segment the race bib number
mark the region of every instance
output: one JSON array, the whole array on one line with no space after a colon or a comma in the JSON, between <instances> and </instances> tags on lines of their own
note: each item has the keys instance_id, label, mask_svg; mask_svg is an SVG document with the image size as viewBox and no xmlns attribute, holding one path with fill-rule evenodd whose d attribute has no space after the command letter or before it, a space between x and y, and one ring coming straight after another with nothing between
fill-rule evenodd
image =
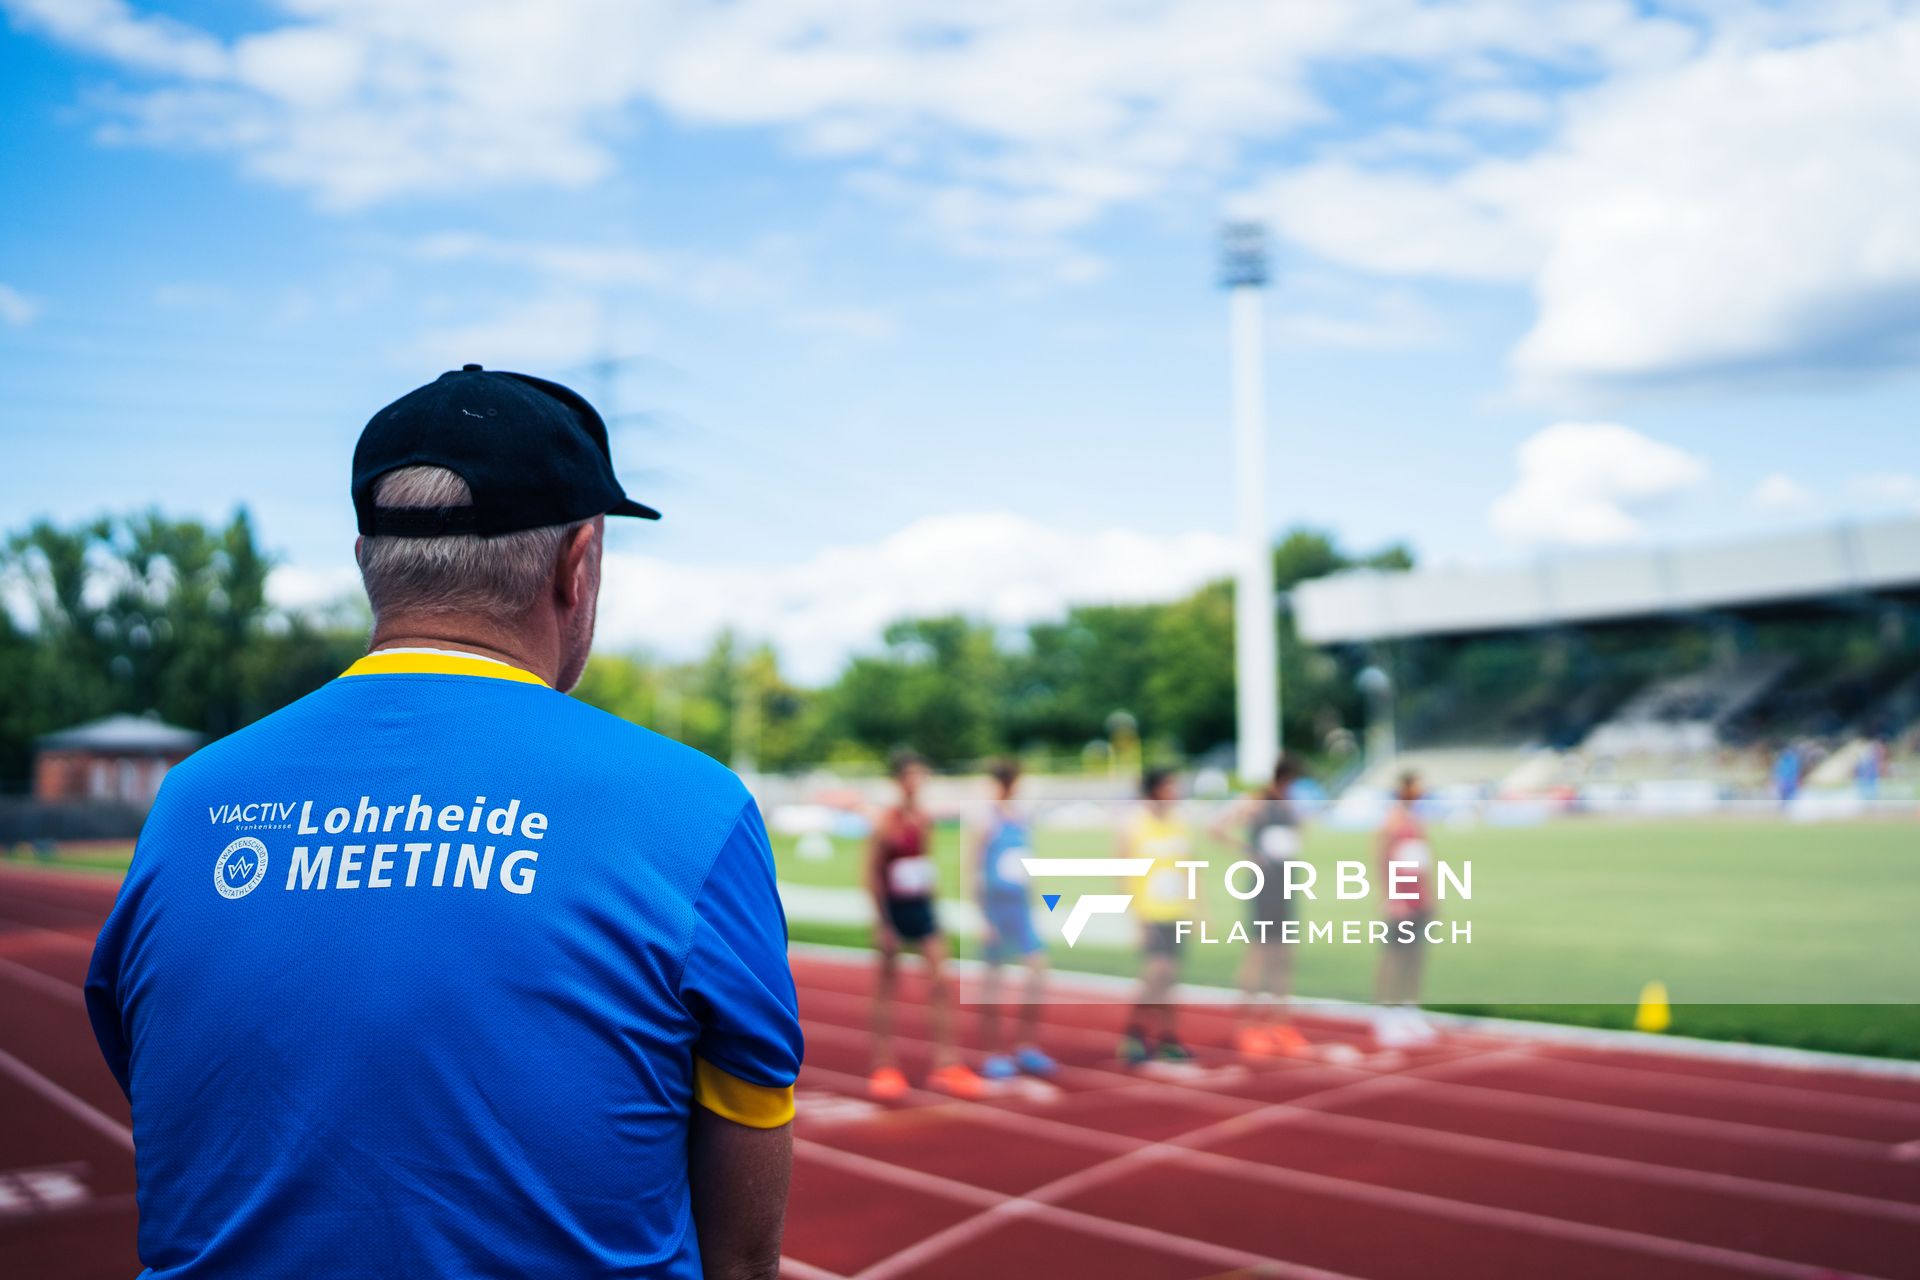
<instances>
[{"instance_id":1,"label":"race bib number","mask_svg":"<svg viewBox=\"0 0 1920 1280\"><path fill-rule=\"evenodd\" d=\"M1276 861L1289 859L1298 854L1301 844L1298 834L1293 828L1276 824L1262 828L1258 837L1258 850L1263 857Z\"/></svg>"},{"instance_id":2,"label":"race bib number","mask_svg":"<svg viewBox=\"0 0 1920 1280\"><path fill-rule=\"evenodd\" d=\"M932 896L936 881L936 870L932 859L923 856L896 859L889 864L888 871L889 887L894 896L907 898L920 898Z\"/></svg>"},{"instance_id":3,"label":"race bib number","mask_svg":"<svg viewBox=\"0 0 1920 1280\"><path fill-rule=\"evenodd\" d=\"M1177 869L1161 869L1152 873L1147 880L1146 889L1147 896L1158 902L1171 902L1181 900L1186 896L1186 878L1184 873Z\"/></svg>"},{"instance_id":4,"label":"race bib number","mask_svg":"<svg viewBox=\"0 0 1920 1280\"><path fill-rule=\"evenodd\" d=\"M1022 860L1030 855L1030 851L1023 847L1014 847L1001 852L995 863L998 878L1009 883L1021 883L1027 879L1027 873Z\"/></svg>"},{"instance_id":5,"label":"race bib number","mask_svg":"<svg viewBox=\"0 0 1920 1280\"><path fill-rule=\"evenodd\" d=\"M1407 863L1424 870L1432 864L1432 857L1429 847L1425 841L1417 839L1409 839L1401 842L1394 848L1390 856L1392 862Z\"/></svg>"}]
</instances>

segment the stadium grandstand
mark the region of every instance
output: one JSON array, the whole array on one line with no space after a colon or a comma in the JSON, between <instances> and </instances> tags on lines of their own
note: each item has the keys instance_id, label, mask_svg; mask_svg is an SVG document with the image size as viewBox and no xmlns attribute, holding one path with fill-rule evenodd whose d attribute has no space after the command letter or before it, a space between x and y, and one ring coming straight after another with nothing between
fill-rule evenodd
<instances>
[{"instance_id":1,"label":"stadium grandstand","mask_svg":"<svg viewBox=\"0 0 1920 1280\"><path fill-rule=\"evenodd\" d=\"M1866 805L1907 793L1878 787L1889 762L1912 757L1920 741L1920 519L1901 519L1708 545L1553 556L1516 568L1344 572L1300 584L1290 598L1301 640L1383 673L1375 714L1388 721L1397 752L1377 752L1357 781L1362 794L1382 789L1395 769L1414 767L1457 796L1551 799L1584 807L1711 809L1780 801L1849 789Z\"/></svg>"}]
</instances>

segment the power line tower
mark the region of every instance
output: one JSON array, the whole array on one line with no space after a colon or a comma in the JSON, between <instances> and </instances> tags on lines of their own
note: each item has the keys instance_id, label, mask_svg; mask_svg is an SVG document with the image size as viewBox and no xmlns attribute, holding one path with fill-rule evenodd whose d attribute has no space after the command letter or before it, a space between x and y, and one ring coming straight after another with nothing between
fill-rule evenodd
<instances>
[{"instance_id":1,"label":"power line tower","mask_svg":"<svg viewBox=\"0 0 1920 1280\"><path fill-rule=\"evenodd\" d=\"M1266 437L1264 379L1264 289L1269 277L1265 229L1259 223L1231 222L1222 229L1220 278L1229 300L1230 372L1236 526L1240 554L1235 593L1235 654L1237 771L1244 781L1263 780L1270 776L1279 753L1280 695L1277 659L1276 608L1266 489Z\"/></svg>"}]
</instances>

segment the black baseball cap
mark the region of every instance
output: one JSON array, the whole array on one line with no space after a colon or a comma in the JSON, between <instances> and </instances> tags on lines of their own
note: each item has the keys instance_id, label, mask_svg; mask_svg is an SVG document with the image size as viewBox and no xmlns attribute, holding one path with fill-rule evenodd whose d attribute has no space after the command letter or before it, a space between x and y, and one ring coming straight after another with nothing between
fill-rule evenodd
<instances>
[{"instance_id":1,"label":"black baseball cap","mask_svg":"<svg viewBox=\"0 0 1920 1280\"><path fill-rule=\"evenodd\" d=\"M661 513L626 496L612 469L607 428L599 414L582 396L563 385L521 373L487 370L469 363L401 397L375 414L361 433L353 458L352 493L361 535L415 537L472 534L488 536L576 522L604 514L659 519ZM420 464L451 469L466 481L474 498L472 506L448 508L377 508L373 496L380 478L393 470Z\"/></svg>"}]
</instances>

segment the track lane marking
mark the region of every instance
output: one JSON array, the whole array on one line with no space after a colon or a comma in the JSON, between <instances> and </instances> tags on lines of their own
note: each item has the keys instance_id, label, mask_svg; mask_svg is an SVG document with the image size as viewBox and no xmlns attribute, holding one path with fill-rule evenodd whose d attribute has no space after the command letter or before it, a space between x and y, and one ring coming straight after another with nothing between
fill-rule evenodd
<instances>
[{"instance_id":1,"label":"track lane marking","mask_svg":"<svg viewBox=\"0 0 1920 1280\"><path fill-rule=\"evenodd\" d=\"M843 1150L809 1139L795 1138L795 1154L879 1181L974 1206L995 1217L992 1226L1025 1217L1096 1237L1190 1257L1207 1264L1232 1268L1261 1267L1266 1274L1301 1280L1358 1280L1352 1276L1293 1263L1274 1257L1027 1199ZM856 1274L853 1280L874 1280L898 1274L899 1266L916 1266L927 1259L914 1258L918 1245L894 1253Z\"/></svg>"},{"instance_id":2,"label":"track lane marking","mask_svg":"<svg viewBox=\"0 0 1920 1280\"><path fill-rule=\"evenodd\" d=\"M1463 1154L1509 1156L1600 1177L1633 1178L1713 1193L1747 1195L1807 1208L1868 1214L1909 1223L1920 1223L1920 1207L1881 1198L1685 1169L1624 1158L1575 1153L1488 1138L1451 1135L1427 1145L1455 1148ZM1447 1083L1431 1078L1453 1069L1479 1068L1488 1058L1520 1056L1509 1051L1491 1051L1483 1057L1462 1057L1394 1073L1384 1073L1272 1104L1236 1098L1242 1109L1217 1124L1253 1130L1288 1123L1328 1123L1381 1136L1399 1137L1436 1132L1327 1110L1328 1105L1362 1094L1431 1087ZM861 1030L815 1020L828 1041L865 1042ZM1157 1081L1129 1080L1131 1091L1164 1094L1172 1087ZM1530 1215L1573 1226L1608 1232L1628 1230L1544 1215ZM1649 1240L1667 1240L1686 1248L1717 1249L1721 1246L1631 1232ZM1432 1197L1450 1204L1484 1208L1495 1212L1530 1214L1526 1211ZM1031 1128L1035 1122L1051 1125L1047 1119L1020 1112L1017 1128ZM1117 1151L1121 1143L1149 1141L1110 1135L1117 1139L1108 1149ZM1095 1097L1122 1091L1118 1089L1080 1093L1074 1097ZM896 1034L897 1040L926 1047L930 1042ZM1333 1176L1289 1170L1314 1179ZM1376 1186L1356 1180L1335 1179L1358 1186ZM1084 1130L1062 1116L1058 1123ZM1430 1196L1430 1192L1408 1192L1409 1196ZM1206 1153L1228 1161L1242 1159ZM1258 1166L1261 1161L1241 1161ZM853 1079L856 1090L863 1083ZM1781 1260L1787 1266L1802 1265Z\"/></svg>"},{"instance_id":3,"label":"track lane marking","mask_svg":"<svg viewBox=\"0 0 1920 1280\"><path fill-rule=\"evenodd\" d=\"M1547 1073L1578 1074L1610 1073L1643 1077L1669 1093L1722 1097L1746 1095L1756 1100L1771 1099L1778 1105L1885 1118L1920 1117L1920 1102L1827 1092L1806 1086L1741 1080L1724 1080L1682 1073L1667 1073L1644 1067L1595 1063L1549 1054L1535 1054L1530 1061Z\"/></svg>"},{"instance_id":4,"label":"track lane marking","mask_svg":"<svg viewBox=\"0 0 1920 1280\"><path fill-rule=\"evenodd\" d=\"M62 979L0 956L0 973L24 986L51 996L76 1007L85 1008L84 988L73 984L70 980Z\"/></svg>"},{"instance_id":5,"label":"track lane marking","mask_svg":"<svg viewBox=\"0 0 1920 1280\"><path fill-rule=\"evenodd\" d=\"M1150 1163L1163 1162L1308 1193L1358 1201L1487 1228L1725 1268L1788 1280L1824 1280L1834 1274L1830 1267L1519 1210L1449 1199L1429 1194L1281 1167L1196 1149L1192 1145L1244 1127L1258 1112L1228 1118L1172 1139L1157 1141L1133 1138L1053 1119L1003 1111L991 1106L911 1089L909 1098L928 1098L962 1114L1030 1136L1040 1133L1111 1153L1110 1158L1058 1181L1071 1184L1061 1195L1085 1191ZM986 1228L961 1231L978 1216L938 1232L938 1238L963 1244ZM863 1084L859 1077L810 1066L808 1071L836 1077L856 1088ZM893 1271L873 1273L872 1267L855 1280L885 1280ZM1336 1087L1341 1092L1381 1083L1372 1079ZM1040 1188L1015 1198L1031 1200L1047 1188ZM999 1197L1006 1194L974 1187L983 1196ZM1276 1111L1288 1104L1271 1104Z\"/></svg>"},{"instance_id":6,"label":"track lane marking","mask_svg":"<svg viewBox=\"0 0 1920 1280\"><path fill-rule=\"evenodd\" d=\"M1668 1134L1677 1129L1752 1145L1768 1145L1881 1164L1888 1160L1893 1143L1673 1112L1620 1104L1552 1097L1463 1080L1428 1082L1425 1087L1443 1095L1472 1095L1462 1101L1481 1102L1494 1108L1536 1114L1548 1112L1563 1116L1580 1112L1602 1122ZM1048 1031L1059 1033L1056 1039L1073 1038L1085 1044L1095 1039L1108 1046L1116 1039L1111 1033L1085 1028L1054 1025ZM1526 1044L1506 1043L1499 1050L1480 1051L1475 1062L1498 1062L1503 1055L1521 1056L1530 1054ZM871 999L837 992L827 994L827 999L867 1007ZM803 993L803 1018L809 1002L818 1005L822 993ZM1328 1063L1312 1065L1330 1070L1359 1071L1363 1069Z\"/></svg>"},{"instance_id":7,"label":"track lane marking","mask_svg":"<svg viewBox=\"0 0 1920 1280\"><path fill-rule=\"evenodd\" d=\"M0 1049L0 1071L47 1100L76 1120L97 1132L113 1140L130 1152L134 1149L133 1133L130 1129L21 1061L4 1049Z\"/></svg>"}]
</instances>

